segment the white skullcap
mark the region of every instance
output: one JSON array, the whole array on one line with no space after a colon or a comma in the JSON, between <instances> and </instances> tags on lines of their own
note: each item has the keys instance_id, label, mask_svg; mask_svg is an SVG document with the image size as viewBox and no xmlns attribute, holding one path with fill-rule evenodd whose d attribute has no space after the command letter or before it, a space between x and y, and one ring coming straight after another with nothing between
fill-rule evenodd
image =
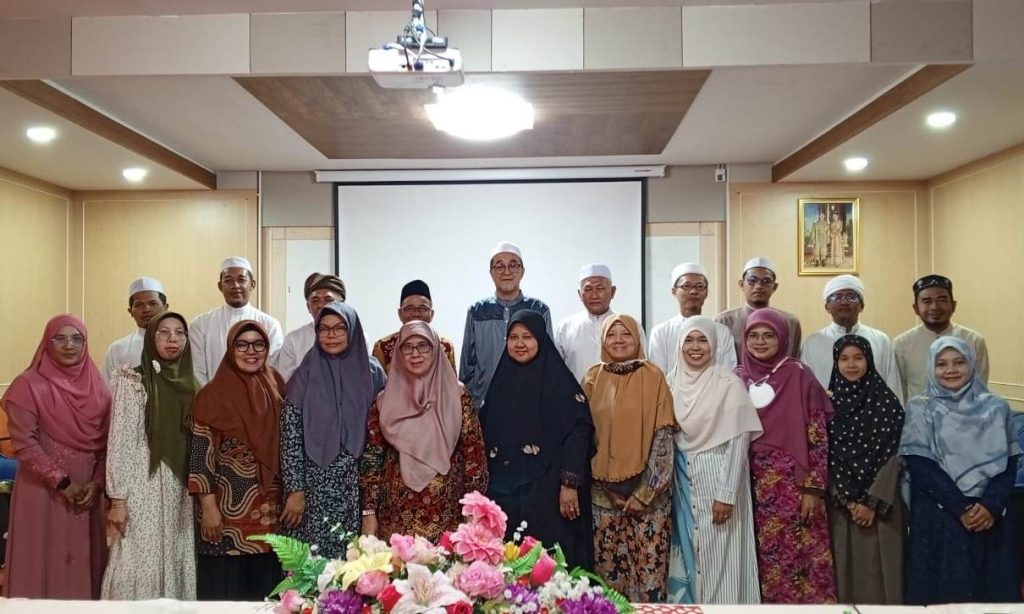
<instances>
[{"instance_id":1,"label":"white skullcap","mask_svg":"<svg viewBox=\"0 0 1024 614\"><path fill-rule=\"evenodd\" d=\"M586 279L592 277L602 277L608 279L610 283L612 278L610 269L607 265L599 263L591 263L582 267L579 273L578 282L582 282Z\"/></svg>"},{"instance_id":2,"label":"white skullcap","mask_svg":"<svg viewBox=\"0 0 1024 614\"><path fill-rule=\"evenodd\" d=\"M161 294L165 294L164 288L159 280L149 277L141 277L131 282L129 286L128 291L129 298L140 292L149 291L153 291Z\"/></svg>"},{"instance_id":3,"label":"white skullcap","mask_svg":"<svg viewBox=\"0 0 1024 614\"><path fill-rule=\"evenodd\" d=\"M841 290L851 290L855 292L859 295L862 302L864 302L865 296L865 287L862 281L857 277L852 275L844 274L835 277L828 281L823 292L823 299L827 301L830 296Z\"/></svg>"},{"instance_id":4,"label":"white skullcap","mask_svg":"<svg viewBox=\"0 0 1024 614\"><path fill-rule=\"evenodd\" d=\"M522 256L520 248L511 242L503 241L497 244L492 250L491 255L492 260L497 255L501 253L511 253L517 256L522 261Z\"/></svg>"},{"instance_id":5,"label":"white skullcap","mask_svg":"<svg viewBox=\"0 0 1024 614\"><path fill-rule=\"evenodd\" d=\"M671 281L673 288L681 276L689 274L696 274L708 278L700 265L686 262L677 265L671 272Z\"/></svg>"},{"instance_id":6,"label":"white skullcap","mask_svg":"<svg viewBox=\"0 0 1024 614\"><path fill-rule=\"evenodd\" d=\"M250 263L246 258L240 257L228 257L221 264L220 271L222 272L227 269L232 268L242 268L248 271L252 276L252 268Z\"/></svg>"},{"instance_id":7,"label":"white skullcap","mask_svg":"<svg viewBox=\"0 0 1024 614\"><path fill-rule=\"evenodd\" d=\"M766 258L758 256L750 259L744 264L743 271L744 275L749 270L753 268L764 268L769 270L775 275L775 269L773 263Z\"/></svg>"}]
</instances>

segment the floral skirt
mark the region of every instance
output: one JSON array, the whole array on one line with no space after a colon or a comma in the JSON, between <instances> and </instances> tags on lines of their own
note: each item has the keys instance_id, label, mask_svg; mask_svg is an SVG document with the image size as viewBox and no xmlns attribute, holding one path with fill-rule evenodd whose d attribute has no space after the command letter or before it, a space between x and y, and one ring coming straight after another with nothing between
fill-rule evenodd
<instances>
[{"instance_id":1,"label":"floral skirt","mask_svg":"<svg viewBox=\"0 0 1024 614\"><path fill-rule=\"evenodd\" d=\"M623 594L632 602L664 602L666 598L671 530L671 501L667 495L662 494L653 501L646 514L638 516L625 515L621 511L593 505L594 521L595 571L605 579L611 587Z\"/></svg>"}]
</instances>

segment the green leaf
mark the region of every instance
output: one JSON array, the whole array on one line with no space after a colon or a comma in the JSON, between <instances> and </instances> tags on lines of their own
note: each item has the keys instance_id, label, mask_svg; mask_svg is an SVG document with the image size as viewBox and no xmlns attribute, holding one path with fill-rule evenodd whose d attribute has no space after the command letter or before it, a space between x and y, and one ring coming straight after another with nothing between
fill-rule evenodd
<instances>
[{"instance_id":1,"label":"green leaf","mask_svg":"<svg viewBox=\"0 0 1024 614\"><path fill-rule=\"evenodd\" d=\"M587 578L603 588L604 595L616 608L618 614L631 614L634 610L633 606L626 597L608 585L603 578L596 574L577 566L569 575L574 579Z\"/></svg>"},{"instance_id":2,"label":"green leaf","mask_svg":"<svg viewBox=\"0 0 1024 614\"><path fill-rule=\"evenodd\" d=\"M249 540L266 542L271 546L278 557L284 571L297 571L309 560L310 548L308 544L294 538L275 534L262 534L247 537Z\"/></svg>"},{"instance_id":3,"label":"green leaf","mask_svg":"<svg viewBox=\"0 0 1024 614\"><path fill-rule=\"evenodd\" d=\"M554 548L553 557L559 569L565 569L567 566L566 558L560 544L556 544Z\"/></svg>"},{"instance_id":4,"label":"green leaf","mask_svg":"<svg viewBox=\"0 0 1024 614\"><path fill-rule=\"evenodd\" d=\"M285 578L272 590L268 597L274 597L279 595L285 591L296 588L299 584L301 580L298 576L293 575Z\"/></svg>"},{"instance_id":5,"label":"green leaf","mask_svg":"<svg viewBox=\"0 0 1024 614\"><path fill-rule=\"evenodd\" d=\"M510 563L509 567L515 577L519 577L530 573L540 557L544 547L538 543L525 555Z\"/></svg>"}]
</instances>

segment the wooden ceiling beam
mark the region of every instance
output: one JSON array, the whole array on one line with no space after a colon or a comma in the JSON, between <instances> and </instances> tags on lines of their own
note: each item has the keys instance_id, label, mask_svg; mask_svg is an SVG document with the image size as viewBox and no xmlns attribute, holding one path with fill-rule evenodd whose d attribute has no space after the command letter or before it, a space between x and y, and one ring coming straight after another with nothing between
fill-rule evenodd
<instances>
[{"instance_id":1,"label":"wooden ceiling beam","mask_svg":"<svg viewBox=\"0 0 1024 614\"><path fill-rule=\"evenodd\" d=\"M926 65L870 102L841 122L797 151L772 166L772 182L778 182L826 154L938 86L970 67L970 64L944 64L942 65Z\"/></svg>"},{"instance_id":2,"label":"wooden ceiling beam","mask_svg":"<svg viewBox=\"0 0 1024 614\"><path fill-rule=\"evenodd\" d=\"M0 81L1 87L103 138L184 176L211 190L216 188L216 174L92 108L60 90L40 80Z\"/></svg>"}]
</instances>

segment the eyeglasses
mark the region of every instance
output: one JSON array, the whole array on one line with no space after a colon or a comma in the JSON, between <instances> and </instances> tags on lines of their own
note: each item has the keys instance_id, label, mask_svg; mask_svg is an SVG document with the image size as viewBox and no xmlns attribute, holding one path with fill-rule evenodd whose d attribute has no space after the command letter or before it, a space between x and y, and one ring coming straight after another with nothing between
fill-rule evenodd
<instances>
[{"instance_id":1,"label":"eyeglasses","mask_svg":"<svg viewBox=\"0 0 1024 614\"><path fill-rule=\"evenodd\" d=\"M66 346L70 341L70 344L76 347L80 347L84 345L85 341L85 337L81 335L74 335L70 336L62 335L56 335L50 339L51 343L56 346Z\"/></svg>"},{"instance_id":2,"label":"eyeglasses","mask_svg":"<svg viewBox=\"0 0 1024 614\"><path fill-rule=\"evenodd\" d=\"M678 289L681 289L685 292L689 292L696 291L700 292L704 291L708 289L708 285L704 283L690 284L692 283L685 283L680 285L674 286Z\"/></svg>"},{"instance_id":3,"label":"eyeglasses","mask_svg":"<svg viewBox=\"0 0 1024 614\"><path fill-rule=\"evenodd\" d=\"M156 331L155 336L157 338L165 341L169 340L173 338L187 338L187 333L184 331L179 331L159 330L161 331Z\"/></svg>"},{"instance_id":4,"label":"eyeglasses","mask_svg":"<svg viewBox=\"0 0 1024 614\"><path fill-rule=\"evenodd\" d=\"M751 286L756 286L769 287L775 284L775 279L770 277L764 277L762 278L752 275L745 278L746 283Z\"/></svg>"},{"instance_id":5,"label":"eyeglasses","mask_svg":"<svg viewBox=\"0 0 1024 614\"><path fill-rule=\"evenodd\" d=\"M405 315L419 315L421 316L429 314L432 309L430 306L406 306L401 308L401 312Z\"/></svg>"},{"instance_id":6,"label":"eyeglasses","mask_svg":"<svg viewBox=\"0 0 1024 614\"><path fill-rule=\"evenodd\" d=\"M514 273L520 271L524 266L518 262L512 262L507 264L499 262L491 265L491 270L500 274L507 272Z\"/></svg>"},{"instance_id":7,"label":"eyeglasses","mask_svg":"<svg viewBox=\"0 0 1024 614\"><path fill-rule=\"evenodd\" d=\"M838 293L830 295L827 299L826 302L830 304L837 303L843 303L852 304L860 302L860 296L855 293Z\"/></svg>"},{"instance_id":8,"label":"eyeglasses","mask_svg":"<svg viewBox=\"0 0 1024 614\"><path fill-rule=\"evenodd\" d=\"M410 356L414 353L418 353L422 356L428 356L432 353L433 349L432 345L426 342L421 342L416 344L410 344L408 343L401 345L399 349L404 356Z\"/></svg>"},{"instance_id":9,"label":"eyeglasses","mask_svg":"<svg viewBox=\"0 0 1024 614\"><path fill-rule=\"evenodd\" d=\"M750 332L746 334L746 340L754 342L763 341L769 341L777 339L777 335L773 332L766 332L760 333L754 332Z\"/></svg>"},{"instance_id":10,"label":"eyeglasses","mask_svg":"<svg viewBox=\"0 0 1024 614\"><path fill-rule=\"evenodd\" d=\"M265 352L268 347L268 342L261 340L252 342L241 340L236 340L233 345L236 352L241 353L247 353L251 350L257 354Z\"/></svg>"},{"instance_id":11,"label":"eyeglasses","mask_svg":"<svg viewBox=\"0 0 1024 614\"><path fill-rule=\"evenodd\" d=\"M326 337L347 337L348 333L348 329L347 325L343 323L332 327L321 325L318 329L318 335Z\"/></svg>"}]
</instances>

